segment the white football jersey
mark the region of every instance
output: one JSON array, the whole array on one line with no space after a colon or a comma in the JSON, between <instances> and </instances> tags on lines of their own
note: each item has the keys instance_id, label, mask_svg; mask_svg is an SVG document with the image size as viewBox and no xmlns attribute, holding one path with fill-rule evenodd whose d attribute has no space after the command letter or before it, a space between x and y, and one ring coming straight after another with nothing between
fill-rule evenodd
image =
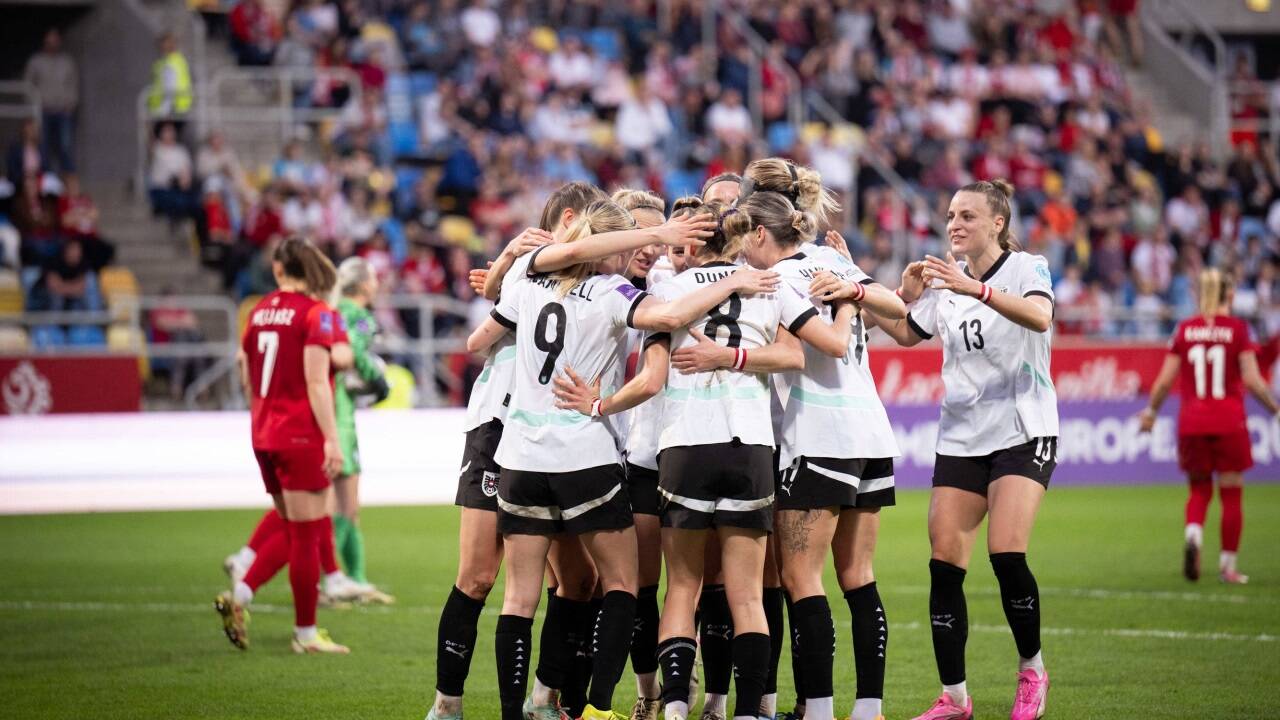
<instances>
[{"instance_id":1,"label":"white football jersey","mask_svg":"<svg viewBox=\"0 0 1280 720\"><path fill-rule=\"evenodd\" d=\"M724 443L736 439L745 444L775 446L770 407L770 389L767 375L722 369L685 375L671 369L665 389L659 451L670 447ZM806 297L784 283L776 293L742 297L735 294L705 316L690 325L715 342L749 350L761 347L774 341L779 324L793 329L818 314ZM665 301L676 299L715 282L737 270L738 266L725 262L718 262L687 270L653 289L654 294ZM672 333L671 351L697 344L686 327Z\"/></svg>"},{"instance_id":2,"label":"white football jersey","mask_svg":"<svg viewBox=\"0 0 1280 720\"><path fill-rule=\"evenodd\" d=\"M780 373L774 378L783 407L780 438L780 467L789 467L798 456L867 459L895 457L900 454L885 408L879 398L870 369L865 330L861 316L856 316L850 343L844 358L834 358L805 343L805 370ZM867 284L874 282L854 264L835 251L823 252L824 248L812 246L818 258L804 250L781 261L772 268L781 275L783 281L808 297L810 283L814 275L825 270L847 281ZM830 304L809 298L822 322L831 323L834 313Z\"/></svg>"},{"instance_id":3,"label":"white football jersey","mask_svg":"<svg viewBox=\"0 0 1280 720\"><path fill-rule=\"evenodd\" d=\"M516 341L514 333L509 333L490 347L481 373L474 384L467 408L464 431L467 432L496 418L505 423L514 374L516 350ZM504 293L519 279L527 275L533 253L527 253L515 260L502 281L500 293Z\"/></svg>"},{"instance_id":4,"label":"white football jersey","mask_svg":"<svg viewBox=\"0 0 1280 720\"><path fill-rule=\"evenodd\" d=\"M658 436L660 432L662 419L663 393L659 394L626 413L628 426L625 445L627 462L651 470L657 471ZM629 351L639 353L636 370L637 375L644 366L644 353L650 342L671 337L666 333L641 333L634 331L629 340ZM646 276L646 286L651 289L674 276L674 269L665 253L657 259Z\"/></svg>"},{"instance_id":5,"label":"white football jersey","mask_svg":"<svg viewBox=\"0 0 1280 720\"><path fill-rule=\"evenodd\" d=\"M503 294L492 316L517 334L517 348L512 396L504 433L494 458L501 467L515 470L562 473L621 462L619 444L608 421L555 407L552 379L569 367L586 380L609 377L616 364L625 362L623 338L636 308L647 294L618 275L588 277L562 298L557 291L558 280L548 274L521 278Z\"/></svg>"},{"instance_id":6,"label":"white football jersey","mask_svg":"<svg viewBox=\"0 0 1280 720\"><path fill-rule=\"evenodd\" d=\"M941 336L944 359L942 374L945 389L937 447L938 454L958 456L980 456L1021 444L1038 437L1057 436L1059 432L1056 395L1050 373L1050 351L1053 328L1042 334L1015 324L978 299L945 290L928 289L908 313L908 324L921 337ZM1037 295L1054 300L1047 261L1042 256L1006 251L981 280L995 290L1023 297Z\"/></svg>"}]
</instances>

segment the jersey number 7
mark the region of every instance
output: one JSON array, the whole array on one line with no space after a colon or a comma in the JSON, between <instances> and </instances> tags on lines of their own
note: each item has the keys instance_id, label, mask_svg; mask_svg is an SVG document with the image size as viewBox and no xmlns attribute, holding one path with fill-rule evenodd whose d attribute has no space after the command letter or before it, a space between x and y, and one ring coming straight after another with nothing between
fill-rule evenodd
<instances>
[{"instance_id":1,"label":"jersey number 7","mask_svg":"<svg viewBox=\"0 0 1280 720\"><path fill-rule=\"evenodd\" d=\"M275 331L261 331L257 337L257 351L263 355L259 394L263 399L267 396L279 347L279 333Z\"/></svg>"}]
</instances>

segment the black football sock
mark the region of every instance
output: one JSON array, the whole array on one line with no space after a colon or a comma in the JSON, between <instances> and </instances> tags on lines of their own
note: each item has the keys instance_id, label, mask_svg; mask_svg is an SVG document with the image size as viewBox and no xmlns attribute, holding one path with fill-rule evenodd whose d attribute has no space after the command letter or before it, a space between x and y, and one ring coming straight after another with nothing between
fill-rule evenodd
<instances>
[{"instance_id":1,"label":"black football sock","mask_svg":"<svg viewBox=\"0 0 1280 720\"><path fill-rule=\"evenodd\" d=\"M999 585L1005 615L1014 637L1019 656L1024 659L1033 658L1041 649L1040 622L1040 601L1037 583L1026 561L1025 553L1008 552L991 554L990 560Z\"/></svg>"},{"instance_id":2,"label":"black football sock","mask_svg":"<svg viewBox=\"0 0 1280 720\"><path fill-rule=\"evenodd\" d=\"M777 683L779 663L784 643L789 640L786 630L784 619L785 594L782 588L771 588L767 587L763 589L762 600L770 638L769 662L764 689L764 694L773 694L777 692Z\"/></svg>"},{"instance_id":3,"label":"black football sock","mask_svg":"<svg viewBox=\"0 0 1280 720\"><path fill-rule=\"evenodd\" d=\"M792 607L791 622L796 627L799 638L800 656L805 679L805 699L833 697L833 657L835 649L835 633L831 610L825 596L817 595L796 601Z\"/></svg>"},{"instance_id":4,"label":"black football sock","mask_svg":"<svg viewBox=\"0 0 1280 720\"><path fill-rule=\"evenodd\" d=\"M885 673L888 637L888 625L876 584L872 583L847 591L844 596L849 606L852 619L852 635L857 681L856 698L882 698Z\"/></svg>"},{"instance_id":5,"label":"black football sock","mask_svg":"<svg viewBox=\"0 0 1280 720\"><path fill-rule=\"evenodd\" d=\"M637 675L655 672L658 668L657 655L657 641L659 621L659 610L657 598L658 585L641 587L638 593L634 629L630 649L630 655L633 671Z\"/></svg>"},{"instance_id":6,"label":"black football sock","mask_svg":"<svg viewBox=\"0 0 1280 720\"><path fill-rule=\"evenodd\" d=\"M964 569L933 558L929 564L931 579L929 603L933 646L940 679L943 685L955 685L965 681L965 647L968 633L967 618L967 607L962 585L966 574Z\"/></svg>"},{"instance_id":7,"label":"black football sock","mask_svg":"<svg viewBox=\"0 0 1280 720\"><path fill-rule=\"evenodd\" d=\"M593 667L588 702L598 710L610 710L614 691L626 665L636 613L637 597L628 592L615 590L607 593L604 597L592 640L593 650Z\"/></svg>"},{"instance_id":8,"label":"black football sock","mask_svg":"<svg viewBox=\"0 0 1280 720\"><path fill-rule=\"evenodd\" d=\"M803 709L806 693L804 677L804 670L800 646L800 639L794 613L794 604L789 594L784 594L787 612L790 619L790 643L791 663L796 697L795 706L796 710ZM804 713L794 712L799 717Z\"/></svg>"},{"instance_id":9,"label":"black football sock","mask_svg":"<svg viewBox=\"0 0 1280 720\"><path fill-rule=\"evenodd\" d=\"M658 662L662 670L662 700L665 705L674 702L690 703L689 692L689 681L694 668L697 644L693 638L685 637L674 637L659 643L657 650Z\"/></svg>"},{"instance_id":10,"label":"black football sock","mask_svg":"<svg viewBox=\"0 0 1280 720\"><path fill-rule=\"evenodd\" d=\"M733 717L758 717L768 666L770 639L768 635L761 633L745 633L735 635L732 644L733 673L735 677L736 696Z\"/></svg>"},{"instance_id":11,"label":"black football sock","mask_svg":"<svg viewBox=\"0 0 1280 720\"><path fill-rule=\"evenodd\" d=\"M437 681L436 688L441 694L462 697L476 643L478 619L484 607L484 600L474 600L454 586L445 604L438 627L437 660Z\"/></svg>"},{"instance_id":12,"label":"black football sock","mask_svg":"<svg viewBox=\"0 0 1280 720\"><path fill-rule=\"evenodd\" d=\"M503 615L498 618L495 636L495 649L501 709L501 720L524 720L523 706L528 682L528 670L531 664L530 655L532 619L511 615Z\"/></svg>"},{"instance_id":13,"label":"black football sock","mask_svg":"<svg viewBox=\"0 0 1280 720\"><path fill-rule=\"evenodd\" d=\"M580 614L573 605L587 605L552 595L548 600L547 608L540 636L536 677L546 687L559 691L564 689L570 671L575 649L571 646L569 628Z\"/></svg>"},{"instance_id":14,"label":"black football sock","mask_svg":"<svg viewBox=\"0 0 1280 720\"><path fill-rule=\"evenodd\" d=\"M580 717L587 702L587 693L591 678L593 662L593 650L591 640L602 600L594 597L591 601L581 602L574 602L575 619L570 626L569 641L574 653L564 687L561 694L561 705L572 718Z\"/></svg>"},{"instance_id":15,"label":"black football sock","mask_svg":"<svg viewBox=\"0 0 1280 720\"><path fill-rule=\"evenodd\" d=\"M733 626L724 585L710 585L704 587L701 597L701 614L700 641L704 671L703 692L728 696L733 666L733 653L732 648Z\"/></svg>"}]
</instances>

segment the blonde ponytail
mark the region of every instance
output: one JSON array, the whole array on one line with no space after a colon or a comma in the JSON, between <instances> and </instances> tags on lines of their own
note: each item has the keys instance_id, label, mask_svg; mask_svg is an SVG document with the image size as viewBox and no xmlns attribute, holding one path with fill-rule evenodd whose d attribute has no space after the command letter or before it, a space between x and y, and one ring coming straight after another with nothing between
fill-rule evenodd
<instances>
[{"instance_id":1,"label":"blonde ponytail","mask_svg":"<svg viewBox=\"0 0 1280 720\"><path fill-rule=\"evenodd\" d=\"M1199 307L1202 315L1208 317L1216 316L1222 310L1232 286L1231 277L1216 268L1206 268L1199 274Z\"/></svg>"},{"instance_id":2,"label":"blonde ponytail","mask_svg":"<svg viewBox=\"0 0 1280 720\"><path fill-rule=\"evenodd\" d=\"M631 229L635 226L635 221L628 212L610 200L599 200L589 204L568 228L561 242L566 244L584 239L595 234ZM559 297L564 297L580 283L595 274L595 262L582 262L555 272L551 276L558 280L557 293Z\"/></svg>"}]
</instances>

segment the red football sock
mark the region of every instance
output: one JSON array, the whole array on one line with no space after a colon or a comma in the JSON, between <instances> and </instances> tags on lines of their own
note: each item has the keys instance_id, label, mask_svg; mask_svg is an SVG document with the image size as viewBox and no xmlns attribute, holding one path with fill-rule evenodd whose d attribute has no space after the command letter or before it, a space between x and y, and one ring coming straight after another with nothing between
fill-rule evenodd
<instances>
[{"instance_id":1,"label":"red football sock","mask_svg":"<svg viewBox=\"0 0 1280 720\"><path fill-rule=\"evenodd\" d=\"M290 556L290 540L288 532L278 532L268 537L265 542L258 550L254 561L245 575L244 582L255 591L274 577L289 560Z\"/></svg>"},{"instance_id":2,"label":"red football sock","mask_svg":"<svg viewBox=\"0 0 1280 720\"><path fill-rule=\"evenodd\" d=\"M1219 487L1219 494L1222 506L1221 533L1221 550L1228 552L1238 552L1242 531L1243 522L1242 503L1242 487L1237 486L1233 487Z\"/></svg>"},{"instance_id":3,"label":"red football sock","mask_svg":"<svg viewBox=\"0 0 1280 720\"><path fill-rule=\"evenodd\" d=\"M336 572L340 569L335 554L335 545L332 521L331 516L327 516L321 520L324 524L320 542L320 556L321 568L326 575Z\"/></svg>"},{"instance_id":4,"label":"red football sock","mask_svg":"<svg viewBox=\"0 0 1280 720\"><path fill-rule=\"evenodd\" d=\"M288 522L288 531L290 536L289 559L289 578L293 594L295 610L295 626L300 627L315 626L318 597L317 583L320 577L320 550L321 538L327 527L324 519L310 521Z\"/></svg>"},{"instance_id":5,"label":"red football sock","mask_svg":"<svg viewBox=\"0 0 1280 720\"><path fill-rule=\"evenodd\" d=\"M274 508L266 512L254 530L247 544L249 548L259 553L272 536L285 531L285 521Z\"/></svg>"},{"instance_id":6,"label":"red football sock","mask_svg":"<svg viewBox=\"0 0 1280 720\"><path fill-rule=\"evenodd\" d=\"M1213 493L1213 483L1209 477L1191 476L1189 486L1189 493L1185 510L1185 524L1204 525L1207 509L1211 501Z\"/></svg>"}]
</instances>

